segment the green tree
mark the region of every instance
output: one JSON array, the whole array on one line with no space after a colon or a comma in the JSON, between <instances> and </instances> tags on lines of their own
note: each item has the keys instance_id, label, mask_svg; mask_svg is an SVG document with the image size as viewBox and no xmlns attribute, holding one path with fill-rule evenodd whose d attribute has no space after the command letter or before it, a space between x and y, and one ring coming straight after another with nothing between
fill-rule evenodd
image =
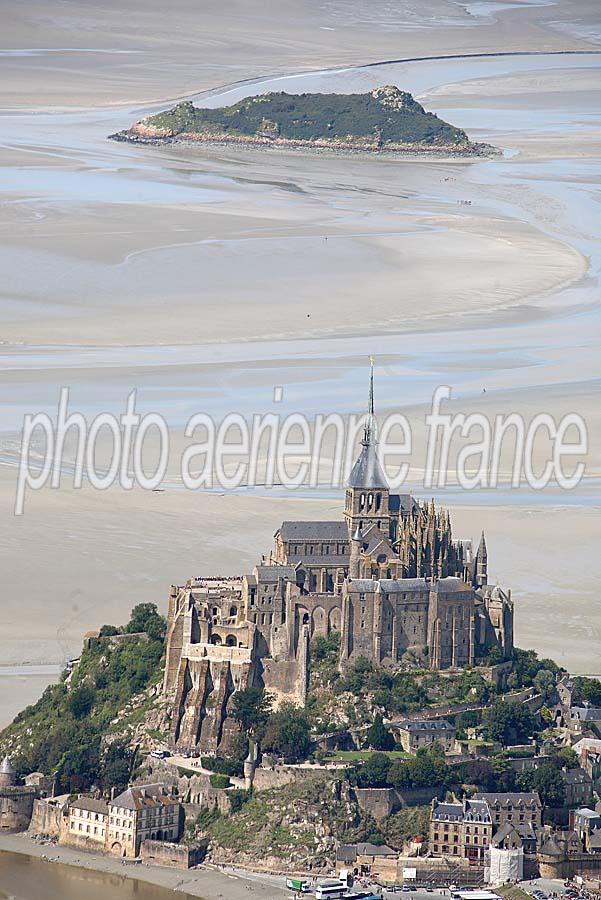
<instances>
[{"instance_id":1,"label":"green tree","mask_svg":"<svg viewBox=\"0 0 601 900\"><path fill-rule=\"evenodd\" d=\"M84 684L74 690L69 697L69 707L72 714L76 719L81 719L89 714L94 704L96 697L96 692L91 686Z\"/></svg>"},{"instance_id":2,"label":"green tree","mask_svg":"<svg viewBox=\"0 0 601 900\"><path fill-rule=\"evenodd\" d=\"M579 758L576 752L570 747L562 747L555 752L552 756L551 759L556 768L560 769L564 768L571 769L578 768L580 764Z\"/></svg>"},{"instance_id":3,"label":"green tree","mask_svg":"<svg viewBox=\"0 0 601 900\"><path fill-rule=\"evenodd\" d=\"M555 686L556 682L555 675L545 667L537 672L533 679L533 684L537 692L542 695L544 700L549 700L555 695Z\"/></svg>"},{"instance_id":4,"label":"green tree","mask_svg":"<svg viewBox=\"0 0 601 900\"><path fill-rule=\"evenodd\" d=\"M99 635L102 637L114 636L120 633L120 631L116 626L105 624L100 629Z\"/></svg>"},{"instance_id":5,"label":"green tree","mask_svg":"<svg viewBox=\"0 0 601 900\"><path fill-rule=\"evenodd\" d=\"M152 640L163 640L166 632L166 620L158 612L156 604L152 603L142 603L135 606L132 610L130 620L126 628L126 633L135 633L146 632Z\"/></svg>"},{"instance_id":6,"label":"green tree","mask_svg":"<svg viewBox=\"0 0 601 900\"><path fill-rule=\"evenodd\" d=\"M526 705L521 702L496 700L486 713L484 721L485 730L491 740L498 741L505 746L523 742L538 730L536 720Z\"/></svg>"},{"instance_id":7,"label":"green tree","mask_svg":"<svg viewBox=\"0 0 601 900\"><path fill-rule=\"evenodd\" d=\"M103 789L107 790L114 786L120 789L124 789L129 783L132 759L132 755L130 749L124 742L114 741L109 746L106 752L104 759L101 764L101 784Z\"/></svg>"},{"instance_id":8,"label":"green tree","mask_svg":"<svg viewBox=\"0 0 601 900\"><path fill-rule=\"evenodd\" d=\"M517 776L516 781L519 790L538 792L542 803L546 806L557 807L562 806L565 800L565 787L561 771L551 762L542 765L536 770L522 773Z\"/></svg>"},{"instance_id":9,"label":"green tree","mask_svg":"<svg viewBox=\"0 0 601 900\"><path fill-rule=\"evenodd\" d=\"M262 737L264 729L268 720L272 703L272 698L264 689L256 687L249 687L234 693L232 704L232 715L238 722L244 733L256 737Z\"/></svg>"},{"instance_id":10,"label":"green tree","mask_svg":"<svg viewBox=\"0 0 601 900\"><path fill-rule=\"evenodd\" d=\"M596 707L601 707L601 681L596 679L583 676L579 676L574 679L576 687L576 697L578 701L587 701Z\"/></svg>"},{"instance_id":11,"label":"green tree","mask_svg":"<svg viewBox=\"0 0 601 900\"><path fill-rule=\"evenodd\" d=\"M375 750L384 751L394 749L395 743L392 733L384 726L382 715L378 713L375 717L373 724L367 729L366 736L369 747Z\"/></svg>"},{"instance_id":12,"label":"green tree","mask_svg":"<svg viewBox=\"0 0 601 900\"><path fill-rule=\"evenodd\" d=\"M263 750L284 756L287 760L301 760L306 758L309 753L311 745L309 720L304 712L292 703L284 703L279 710L271 715L267 721L262 742Z\"/></svg>"},{"instance_id":13,"label":"green tree","mask_svg":"<svg viewBox=\"0 0 601 900\"><path fill-rule=\"evenodd\" d=\"M391 764L390 758L384 753L373 753L362 765L356 767L354 773L358 786L366 788L371 787L384 787L388 786L388 775Z\"/></svg>"}]
</instances>

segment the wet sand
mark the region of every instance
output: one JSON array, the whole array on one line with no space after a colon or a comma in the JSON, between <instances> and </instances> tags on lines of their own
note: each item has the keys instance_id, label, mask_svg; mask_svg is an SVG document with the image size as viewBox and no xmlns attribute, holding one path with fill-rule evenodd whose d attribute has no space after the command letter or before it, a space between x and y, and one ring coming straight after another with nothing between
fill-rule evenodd
<instances>
[{"instance_id":1,"label":"wet sand","mask_svg":"<svg viewBox=\"0 0 601 900\"><path fill-rule=\"evenodd\" d=\"M0 487L3 644L0 663L60 663L78 652L83 632L106 621L124 622L133 603L152 599L164 608L169 584L197 573L246 572L269 547L276 527L283 518L339 516L342 496L301 497L190 494L182 490L174 462L165 494L49 490L30 497L24 518L12 517L18 435L24 412L55 408L60 385L71 385L73 407L88 413L122 410L129 390L139 387L141 408L165 414L178 458L182 425L193 412L271 412L274 385L285 386L283 411L355 413L363 405L366 356L377 355L379 410L406 409L417 429L412 475L417 487L423 462L424 406L436 384L451 384L461 404L487 414L579 411L591 435L586 479L578 492L446 494L458 535L474 538L486 526L492 573L515 592L518 643L552 655L576 671L593 671L601 622L595 600L599 531L599 259L597 193L600 181L599 57L525 57L409 63L335 72L332 67L412 55L514 49L596 49L597 5L587 0L486 12L486 4L405 2L400 10L379 2L281 4L275 17L265 4L251 17L247 4L208 6L200 24L195 6L179 0L177 8L152 4L130 16L119 2L96 8L28 7L30 18L12 4L1 4L11 26L0 50L0 260L3 276L0 292ZM504 159L489 161L402 160L243 150L132 147L108 142L105 136L186 94L215 106L261 90L363 90L394 81L444 118L507 151ZM0 724L31 699L36 687L0 673Z\"/></svg>"},{"instance_id":2,"label":"wet sand","mask_svg":"<svg viewBox=\"0 0 601 900\"><path fill-rule=\"evenodd\" d=\"M80 900L84 895L87 900L101 900L108 895L128 899L142 896L147 900L169 900L174 897L191 898L242 900L253 898L264 900L278 900L288 896L280 878L230 872L220 872L210 868L187 870L127 863L113 857L89 853L62 846L37 844L25 834L9 835L3 833L0 837L0 897L17 897L22 900ZM53 862L42 860L42 855L49 857Z\"/></svg>"}]
</instances>

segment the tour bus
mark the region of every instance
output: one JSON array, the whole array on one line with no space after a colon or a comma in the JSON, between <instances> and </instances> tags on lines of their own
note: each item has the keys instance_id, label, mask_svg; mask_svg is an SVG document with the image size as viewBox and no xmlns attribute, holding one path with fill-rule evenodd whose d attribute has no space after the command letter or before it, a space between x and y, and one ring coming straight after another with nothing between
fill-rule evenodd
<instances>
[{"instance_id":1,"label":"tour bus","mask_svg":"<svg viewBox=\"0 0 601 900\"><path fill-rule=\"evenodd\" d=\"M326 883L318 884L315 889L315 896L316 900L339 900L342 898L348 897L348 890L347 886L339 881L332 881Z\"/></svg>"}]
</instances>

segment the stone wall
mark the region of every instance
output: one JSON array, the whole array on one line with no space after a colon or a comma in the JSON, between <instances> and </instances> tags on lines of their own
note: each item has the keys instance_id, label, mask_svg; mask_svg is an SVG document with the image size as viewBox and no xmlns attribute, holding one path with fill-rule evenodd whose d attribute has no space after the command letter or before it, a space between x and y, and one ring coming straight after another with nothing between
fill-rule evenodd
<instances>
[{"instance_id":1,"label":"stone wall","mask_svg":"<svg viewBox=\"0 0 601 900\"><path fill-rule=\"evenodd\" d=\"M31 821L29 827L29 831L34 834L46 835L50 837L60 838L62 831L67 826L67 817L63 813L64 805L41 799L34 799Z\"/></svg>"},{"instance_id":2,"label":"stone wall","mask_svg":"<svg viewBox=\"0 0 601 900\"><path fill-rule=\"evenodd\" d=\"M433 798L437 796L437 787L418 789L410 789L399 791L392 788L356 788L355 792L358 805L362 811L372 816L376 821L380 821L390 815L405 807L429 804Z\"/></svg>"},{"instance_id":3,"label":"stone wall","mask_svg":"<svg viewBox=\"0 0 601 900\"><path fill-rule=\"evenodd\" d=\"M186 869L201 864L206 854L206 844L197 844L189 846L184 844L177 844L154 840L143 840L140 849L140 858L150 864Z\"/></svg>"},{"instance_id":4,"label":"stone wall","mask_svg":"<svg viewBox=\"0 0 601 900\"><path fill-rule=\"evenodd\" d=\"M38 789L33 787L7 786L0 788L0 832L19 832L27 830L31 820L34 801L38 795Z\"/></svg>"}]
</instances>

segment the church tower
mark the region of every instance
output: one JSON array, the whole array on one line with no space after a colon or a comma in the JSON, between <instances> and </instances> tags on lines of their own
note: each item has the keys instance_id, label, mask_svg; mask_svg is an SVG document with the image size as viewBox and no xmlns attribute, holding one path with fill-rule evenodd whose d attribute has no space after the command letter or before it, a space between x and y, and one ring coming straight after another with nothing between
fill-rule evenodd
<instances>
[{"instance_id":1,"label":"church tower","mask_svg":"<svg viewBox=\"0 0 601 900\"><path fill-rule=\"evenodd\" d=\"M349 531L349 536L353 536L358 530L364 533L369 526L377 525L384 534L388 536L390 519L389 504L389 486L378 457L377 446L377 423L374 410L373 361L371 359L368 407L368 412L359 456L352 469L346 486L345 509L345 518Z\"/></svg>"}]
</instances>

